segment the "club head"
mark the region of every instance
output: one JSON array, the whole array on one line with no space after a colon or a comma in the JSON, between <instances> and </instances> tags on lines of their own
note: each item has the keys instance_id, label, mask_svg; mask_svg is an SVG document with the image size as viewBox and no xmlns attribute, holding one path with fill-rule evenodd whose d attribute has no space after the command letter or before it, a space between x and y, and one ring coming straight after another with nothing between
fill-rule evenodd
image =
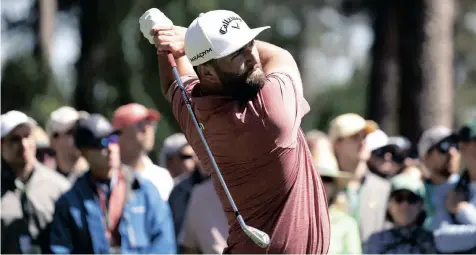
<instances>
[{"instance_id":1,"label":"club head","mask_svg":"<svg viewBox=\"0 0 476 255\"><path fill-rule=\"evenodd\" d=\"M269 235L262 231L247 225L244 229L243 227L245 233L260 247L262 248L266 248L269 245L270 241Z\"/></svg>"}]
</instances>

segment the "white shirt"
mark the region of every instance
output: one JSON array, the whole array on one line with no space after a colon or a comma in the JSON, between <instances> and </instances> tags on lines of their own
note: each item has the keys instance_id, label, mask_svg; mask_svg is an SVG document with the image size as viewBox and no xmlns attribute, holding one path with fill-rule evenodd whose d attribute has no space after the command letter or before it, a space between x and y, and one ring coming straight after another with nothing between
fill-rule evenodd
<instances>
[{"instance_id":1,"label":"white shirt","mask_svg":"<svg viewBox=\"0 0 476 255\"><path fill-rule=\"evenodd\" d=\"M172 190L174 186L174 182L168 170L165 169L154 164L149 157L145 156L142 158L144 166L144 170L139 173L143 178L152 182L154 186L158 189L161 196L165 201L167 201Z\"/></svg>"}]
</instances>

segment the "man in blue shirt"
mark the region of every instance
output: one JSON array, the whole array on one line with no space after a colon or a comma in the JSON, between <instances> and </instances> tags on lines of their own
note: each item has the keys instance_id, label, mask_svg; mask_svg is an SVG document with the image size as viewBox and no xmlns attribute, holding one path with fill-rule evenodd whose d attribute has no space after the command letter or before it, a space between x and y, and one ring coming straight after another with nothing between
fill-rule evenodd
<instances>
[{"instance_id":1,"label":"man in blue shirt","mask_svg":"<svg viewBox=\"0 0 476 255\"><path fill-rule=\"evenodd\" d=\"M84 175L78 178L71 190L62 196L57 202L50 235L50 247L53 253L83 253L87 254L124 253L176 253L176 248L172 217L167 203L161 199L159 192L150 182L135 175L133 170L121 165L118 141L118 133L104 117L98 114L92 114L88 118L79 120L74 132L75 144L91 167Z\"/></svg>"}]
</instances>

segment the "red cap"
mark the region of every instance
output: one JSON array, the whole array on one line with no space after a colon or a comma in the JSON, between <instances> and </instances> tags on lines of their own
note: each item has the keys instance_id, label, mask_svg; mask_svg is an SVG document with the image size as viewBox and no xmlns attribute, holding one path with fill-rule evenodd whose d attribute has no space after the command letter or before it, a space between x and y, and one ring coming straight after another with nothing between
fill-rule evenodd
<instances>
[{"instance_id":1,"label":"red cap","mask_svg":"<svg viewBox=\"0 0 476 255\"><path fill-rule=\"evenodd\" d=\"M152 109L148 109L144 106L136 103L129 103L131 104L124 105L120 107L115 111L113 115L112 124L114 129L121 129L125 127L129 126L143 120L148 119L155 121L159 121L160 115L158 111Z\"/></svg>"}]
</instances>

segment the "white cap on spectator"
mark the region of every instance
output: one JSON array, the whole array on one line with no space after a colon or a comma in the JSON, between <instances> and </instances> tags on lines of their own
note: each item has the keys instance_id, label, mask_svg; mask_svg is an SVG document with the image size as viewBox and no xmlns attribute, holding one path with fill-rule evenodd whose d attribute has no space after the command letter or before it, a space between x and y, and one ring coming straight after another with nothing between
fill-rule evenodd
<instances>
[{"instance_id":1,"label":"white cap on spectator","mask_svg":"<svg viewBox=\"0 0 476 255\"><path fill-rule=\"evenodd\" d=\"M448 128L443 126L436 126L426 130L422 135L419 141L418 145L418 149L419 157L422 158L427 154L429 149L433 146L437 144L444 139L452 135L452 131Z\"/></svg>"},{"instance_id":2,"label":"white cap on spectator","mask_svg":"<svg viewBox=\"0 0 476 255\"><path fill-rule=\"evenodd\" d=\"M354 135L362 131L363 131L367 134L373 132L378 129L378 124L371 120L366 120L358 114L352 113L346 113L348 114L343 114L337 117L331 121L329 131L328 130L329 139L333 142L340 138L349 137Z\"/></svg>"},{"instance_id":3,"label":"white cap on spectator","mask_svg":"<svg viewBox=\"0 0 476 255\"><path fill-rule=\"evenodd\" d=\"M66 132L72 128L73 128L78 119L83 116L87 116L88 114L82 111L78 111L70 106L64 106L57 109L51 113L49 118L46 124L46 131L50 136L56 133L62 133Z\"/></svg>"},{"instance_id":4,"label":"white cap on spectator","mask_svg":"<svg viewBox=\"0 0 476 255\"><path fill-rule=\"evenodd\" d=\"M29 124L33 127L37 125L37 122L33 119L22 112L14 110L13 110L1 115L1 138L3 138L6 136L14 129L18 126L24 124Z\"/></svg>"},{"instance_id":5,"label":"white cap on spectator","mask_svg":"<svg viewBox=\"0 0 476 255\"><path fill-rule=\"evenodd\" d=\"M183 133L177 133L172 135L171 135L164 140L162 149L161 150L159 158L159 162L160 166L165 167L166 167L166 163L169 157L179 152L184 146L188 145L188 142Z\"/></svg>"},{"instance_id":6,"label":"white cap on spectator","mask_svg":"<svg viewBox=\"0 0 476 255\"><path fill-rule=\"evenodd\" d=\"M366 147L367 147L369 151L373 151L380 148L385 146L388 145L389 141L389 137L381 130L379 129L375 131L368 134L365 140Z\"/></svg>"}]
</instances>

